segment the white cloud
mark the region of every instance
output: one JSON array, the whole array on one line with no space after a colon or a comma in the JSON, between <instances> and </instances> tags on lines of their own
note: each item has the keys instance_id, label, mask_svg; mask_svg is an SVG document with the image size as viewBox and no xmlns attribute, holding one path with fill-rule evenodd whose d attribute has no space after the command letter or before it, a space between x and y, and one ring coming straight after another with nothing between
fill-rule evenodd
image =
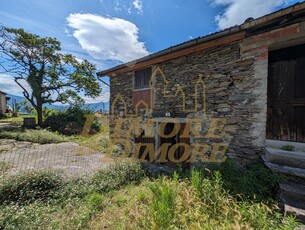
<instances>
[{"instance_id":1,"label":"white cloud","mask_svg":"<svg viewBox=\"0 0 305 230\"><path fill-rule=\"evenodd\" d=\"M0 74L0 91L18 96L23 96L23 91L19 85L18 86L14 80L14 77L8 74ZM31 92L31 90L29 86L25 81L21 81L22 85L29 91L27 92Z\"/></svg>"},{"instance_id":2,"label":"white cloud","mask_svg":"<svg viewBox=\"0 0 305 230\"><path fill-rule=\"evenodd\" d=\"M144 13L143 12L143 5L142 0L135 0L133 3L134 8L137 9L140 14Z\"/></svg>"},{"instance_id":3,"label":"white cloud","mask_svg":"<svg viewBox=\"0 0 305 230\"><path fill-rule=\"evenodd\" d=\"M118 18L108 18L96 15L75 13L76 14L70 14L67 18L68 26L73 29L72 35L77 39L83 49L89 53L94 58L102 60L111 60L123 62L127 62L147 55L149 54L145 47L144 43L139 41L138 33L138 29L136 25L128 21Z\"/></svg>"},{"instance_id":4,"label":"white cloud","mask_svg":"<svg viewBox=\"0 0 305 230\"><path fill-rule=\"evenodd\" d=\"M227 6L224 12L216 17L216 21L218 25L219 29L224 29L238 24L242 24L247 18L251 17L256 18L272 12L277 9L276 8L292 2L292 0L212 0L213 4Z\"/></svg>"}]
</instances>

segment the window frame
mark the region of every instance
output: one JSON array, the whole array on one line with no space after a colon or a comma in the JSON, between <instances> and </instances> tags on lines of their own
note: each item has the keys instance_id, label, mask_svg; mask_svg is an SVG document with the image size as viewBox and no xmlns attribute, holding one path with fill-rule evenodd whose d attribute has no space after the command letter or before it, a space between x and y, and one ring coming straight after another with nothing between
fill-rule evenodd
<instances>
[{"instance_id":1,"label":"window frame","mask_svg":"<svg viewBox=\"0 0 305 230\"><path fill-rule=\"evenodd\" d=\"M134 75L133 80L134 78L133 85L133 90L143 90L148 89L150 88L150 84L152 75L152 69L151 67L147 67L147 68L136 70L134 71ZM148 84L145 84L145 78L148 77L149 77ZM148 74L144 72L147 71L149 74L149 76L144 74ZM140 81L140 84L137 84L138 81ZM140 78L140 80L137 79Z\"/></svg>"}]
</instances>

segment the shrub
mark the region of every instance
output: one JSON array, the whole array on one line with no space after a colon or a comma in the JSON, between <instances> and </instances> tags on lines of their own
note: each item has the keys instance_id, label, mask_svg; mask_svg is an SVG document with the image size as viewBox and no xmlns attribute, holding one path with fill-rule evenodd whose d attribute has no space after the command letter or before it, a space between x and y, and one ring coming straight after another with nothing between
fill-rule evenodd
<instances>
[{"instance_id":1,"label":"shrub","mask_svg":"<svg viewBox=\"0 0 305 230\"><path fill-rule=\"evenodd\" d=\"M144 172L141 167L140 164L136 163L130 163L124 162L126 163L121 163L113 165L112 165L108 168L101 170L93 176L92 181L92 183L94 190L100 193L108 192L112 190L117 189L123 186L130 184L136 184L140 182L144 177Z\"/></svg>"},{"instance_id":2,"label":"shrub","mask_svg":"<svg viewBox=\"0 0 305 230\"><path fill-rule=\"evenodd\" d=\"M71 135L80 134L83 129L86 119L84 115L93 113L91 110L87 109L83 109L79 106L72 106L74 107L70 107L64 111L49 115L45 120L43 126L43 127L48 128L53 131L57 131L62 134L67 135ZM100 129L100 124L95 120L91 126L91 130L94 132L98 132Z\"/></svg>"},{"instance_id":3,"label":"shrub","mask_svg":"<svg viewBox=\"0 0 305 230\"><path fill-rule=\"evenodd\" d=\"M13 202L22 203L30 203L36 200L44 200L53 196L58 189L60 189L63 184L63 178L53 171L31 171L33 172L21 173L7 178L1 183L0 188L0 203L9 203Z\"/></svg>"}]
</instances>

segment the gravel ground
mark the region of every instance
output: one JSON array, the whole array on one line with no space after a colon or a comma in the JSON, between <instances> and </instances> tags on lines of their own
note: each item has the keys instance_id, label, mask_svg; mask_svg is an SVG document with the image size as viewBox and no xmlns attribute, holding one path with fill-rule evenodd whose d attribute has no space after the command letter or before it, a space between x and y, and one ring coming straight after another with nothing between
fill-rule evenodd
<instances>
[{"instance_id":1,"label":"gravel ground","mask_svg":"<svg viewBox=\"0 0 305 230\"><path fill-rule=\"evenodd\" d=\"M110 163L108 159L106 159L105 155L82 146L78 144L69 142L57 144L47 144L43 145L13 140L0 139L0 162L4 162L7 164L0 164L0 172L5 170L1 170L1 165L6 168L6 173L13 174L23 171L46 169L54 169L62 171L67 177L76 177L91 174L99 169L107 167Z\"/></svg>"}]
</instances>

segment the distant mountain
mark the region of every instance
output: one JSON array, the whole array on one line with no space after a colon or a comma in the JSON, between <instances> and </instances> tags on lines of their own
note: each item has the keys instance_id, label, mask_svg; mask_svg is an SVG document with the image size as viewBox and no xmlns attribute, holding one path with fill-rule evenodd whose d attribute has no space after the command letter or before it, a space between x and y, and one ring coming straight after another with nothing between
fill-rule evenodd
<instances>
[{"instance_id":1,"label":"distant mountain","mask_svg":"<svg viewBox=\"0 0 305 230\"><path fill-rule=\"evenodd\" d=\"M11 105L13 100L17 100L15 101L18 102L23 100L26 98L23 97L10 94L7 94L7 98L8 97L11 99L8 101L8 105L9 103Z\"/></svg>"},{"instance_id":2,"label":"distant mountain","mask_svg":"<svg viewBox=\"0 0 305 230\"><path fill-rule=\"evenodd\" d=\"M106 103L100 102L98 102L96 103L85 104L81 107L86 108L87 108L94 111L102 110L103 111L109 111L109 102L104 102ZM12 106L14 100L15 102L15 99L17 103L25 99L24 97L14 95L10 94L7 94L8 97L10 97L10 99L8 102L9 105ZM66 109L70 106L64 105L60 105L48 104L43 105L48 108L53 109L61 110L61 111ZM20 109L23 110L23 108ZM24 112L26 111L21 111Z\"/></svg>"},{"instance_id":3,"label":"distant mountain","mask_svg":"<svg viewBox=\"0 0 305 230\"><path fill-rule=\"evenodd\" d=\"M97 103L86 104L82 107L95 111L101 110L102 111L109 111L110 106L109 102L99 102Z\"/></svg>"}]
</instances>

